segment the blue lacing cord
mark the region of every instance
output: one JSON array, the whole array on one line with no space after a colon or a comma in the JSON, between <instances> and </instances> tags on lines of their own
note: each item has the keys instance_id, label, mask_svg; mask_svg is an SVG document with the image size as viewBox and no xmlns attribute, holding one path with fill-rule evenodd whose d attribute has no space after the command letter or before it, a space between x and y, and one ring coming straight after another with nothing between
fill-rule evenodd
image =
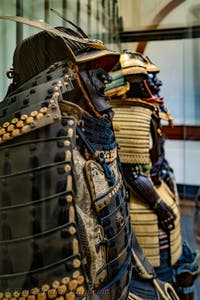
<instances>
[{"instance_id":1,"label":"blue lacing cord","mask_svg":"<svg viewBox=\"0 0 200 300\"><path fill-rule=\"evenodd\" d=\"M97 292L98 295L102 295L105 294L106 291L110 290L111 287L118 281L119 281L128 268L129 265L131 261L131 248L128 249L128 254L129 254L127 259L116 276L114 277L112 281L111 281L105 286L100 290L98 291Z\"/></svg>"},{"instance_id":2,"label":"blue lacing cord","mask_svg":"<svg viewBox=\"0 0 200 300\"><path fill-rule=\"evenodd\" d=\"M81 138L85 144L89 152L95 156L97 160L101 165L104 170L106 178L108 179L109 186L113 186L115 184L115 180L107 164L106 164L103 151L101 151L97 156L97 151L87 138L83 133L79 127L77 125L77 132L78 134Z\"/></svg>"}]
</instances>

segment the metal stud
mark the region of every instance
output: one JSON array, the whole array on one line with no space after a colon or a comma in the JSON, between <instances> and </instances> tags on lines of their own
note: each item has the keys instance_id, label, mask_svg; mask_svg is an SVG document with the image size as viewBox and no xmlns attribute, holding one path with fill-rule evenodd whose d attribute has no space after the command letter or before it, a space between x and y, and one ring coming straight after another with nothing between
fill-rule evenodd
<instances>
[{"instance_id":1,"label":"metal stud","mask_svg":"<svg viewBox=\"0 0 200 300\"><path fill-rule=\"evenodd\" d=\"M6 141L10 139L10 133L5 133L2 138L4 142L5 141Z\"/></svg>"},{"instance_id":2,"label":"metal stud","mask_svg":"<svg viewBox=\"0 0 200 300\"><path fill-rule=\"evenodd\" d=\"M5 297L8 299L10 299L12 296L11 292L5 292Z\"/></svg>"},{"instance_id":3,"label":"metal stud","mask_svg":"<svg viewBox=\"0 0 200 300\"><path fill-rule=\"evenodd\" d=\"M24 114L21 116L21 120L24 121L28 118L28 115Z\"/></svg>"},{"instance_id":4,"label":"metal stud","mask_svg":"<svg viewBox=\"0 0 200 300\"><path fill-rule=\"evenodd\" d=\"M8 127L10 123L8 122L5 122L5 124L4 122L2 126L5 128Z\"/></svg>"},{"instance_id":5,"label":"metal stud","mask_svg":"<svg viewBox=\"0 0 200 300\"><path fill-rule=\"evenodd\" d=\"M41 289L43 292L47 292L50 288L51 287L47 284L44 284L41 288Z\"/></svg>"},{"instance_id":6,"label":"metal stud","mask_svg":"<svg viewBox=\"0 0 200 300\"><path fill-rule=\"evenodd\" d=\"M69 228L69 232L72 236L73 235L76 233L76 228L74 226L70 226Z\"/></svg>"},{"instance_id":7,"label":"metal stud","mask_svg":"<svg viewBox=\"0 0 200 300\"><path fill-rule=\"evenodd\" d=\"M22 297L27 297L29 295L29 291L27 290L23 290L21 293Z\"/></svg>"},{"instance_id":8,"label":"metal stud","mask_svg":"<svg viewBox=\"0 0 200 300\"><path fill-rule=\"evenodd\" d=\"M47 111L47 107L42 107L40 110L41 113L45 114Z\"/></svg>"},{"instance_id":9,"label":"metal stud","mask_svg":"<svg viewBox=\"0 0 200 300\"><path fill-rule=\"evenodd\" d=\"M79 268L81 264L81 261L78 259L74 259L73 261L73 265L75 268Z\"/></svg>"},{"instance_id":10,"label":"metal stud","mask_svg":"<svg viewBox=\"0 0 200 300\"><path fill-rule=\"evenodd\" d=\"M74 120L69 120L68 123L71 127L74 123Z\"/></svg>"},{"instance_id":11,"label":"metal stud","mask_svg":"<svg viewBox=\"0 0 200 300\"><path fill-rule=\"evenodd\" d=\"M35 117L37 116L38 112L39 111L32 111L30 115L30 116L34 118Z\"/></svg>"},{"instance_id":12,"label":"metal stud","mask_svg":"<svg viewBox=\"0 0 200 300\"><path fill-rule=\"evenodd\" d=\"M71 203L73 199L72 195L67 195L66 198L67 203Z\"/></svg>"},{"instance_id":13,"label":"metal stud","mask_svg":"<svg viewBox=\"0 0 200 300\"><path fill-rule=\"evenodd\" d=\"M71 293L68 293L65 295L65 299L68 300L75 300L75 296L76 297L74 293L73 292L69 292Z\"/></svg>"},{"instance_id":14,"label":"metal stud","mask_svg":"<svg viewBox=\"0 0 200 300\"><path fill-rule=\"evenodd\" d=\"M71 280L68 285L69 290L72 291L76 289L78 285L78 282L74 279L75 280Z\"/></svg>"},{"instance_id":15,"label":"metal stud","mask_svg":"<svg viewBox=\"0 0 200 300\"><path fill-rule=\"evenodd\" d=\"M70 145L70 141L66 140L64 142L64 146L66 146L66 147Z\"/></svg>"},{"instance_id":16,"label":"metal stud","mask_svg":"<svg viewBox=\"0 0 200 300\"><path fill-rule=\"evenodd\" d=\"M64 284L63 284L59 286L57 290L58 294L60 295L64 295L65 294L67 290L67 286Z\"/></svg>"},{"instance_id":17,"label":"metal stud","mask_svg":"<svg viewBox=\"0 0 200 300\"><path fill-rule=\"evenodd\" d=\"M26 298L29 300L36 300L36 299L35 295L30 295Z\"/></svg>"},{"instance_id":18,"label":"metal stud","mask_svg":"<svg viewBox=\"0 0 200 300\"><path fill-rule=\"evenodd\" d=\"M2 135L6 132L4 128L0 128L0 135Z\"/></svg>"},{"instance_id":19,"label":"metal stud","mask_svg":"<svg viewBox=\"0 0 200 300\"><path fill-rule=\"evenodd\" d=\"M52 283L52 287L55 289L56 289L60 286L60 282L57 280L56 280Z\"/></svg>"},{"instance_id":20,"label":"metal stud","mask_svg":"<svg viewBox=\"0 0 200 300\"><path fill-rule=\"evenodd\" d=\"M83 286L79 286L76 290L77 297L78 296L83 296L85 292L85 288Z\"/></svg>"},{"instance_id":21,"label":"metal stud","mask_svg":"<svg viewBox=\"0 0 200 300\"><path fill-rule=\"evenodd\" d=\"M17 298L20 296L20 292L18 291L14 291L13 294L14 297Z\"/></svg>"},{"instance_id":22,"label":"metal stud","mask_svg":"<svg viewBox=\"0 0 200 300\"><path fill-rule=\"evenodd\" d=\"M73 272L72 277L75 279L77 279L77 281L79 284L78 279L80 276L80 272L81 271L77 270Z\"/></svg>"},{"instance_id":23,"label":"metal stud","mask_svg":"<svg viewBox=\"0 0 200 300\"><path fill-rule=\"evenodd\" d=\"M69 128L68 132L68 136L71 137L73 136L73 132L74 132L72 128Z\"/></svg>"},{"instance_id":24,"label":"metal stud","mask_svg":"<svg viewBox=\"0 0 200 300\"><path fill-rule=\"evenodd\" d=\"M37 296L37 300L46 300L46 293L42 292L40 292Z\"/></svg>"},{"instance_id":25,"label":"metal stud","mask_svg":"<svg viewBox=\"0 0 200 300\"><path fill-rule=\"evenodd\" d=\"M65 172L70 172L71 170L71 166L68 164L66 164L64 168Z\"/></svg>"},{"instance_id":26,"label":"metal stud","mask_svg":"<svg viewBox=\"0 0 200 300\"><path fill-rule=\"evenodd\" d=\"M23 127L24 126L24 122L21 120L20 120L16 123L16 127L19 128Z\"/></svg>"},{"instance_id":27,"label":"metal stud","mask_svg":"<svg viewBox=\"0 0 200 300\"><path fill-rule=\"evenodd\" d=\"M65 153L65 161L71 161L71 151L67 150Z\"/></svg>"},{"instance_id":28,"label":"metal stud","mask_svg":"<svg viewBox=\"0 0 200 300\"><path fill-rule=\"evenodd\" d=\"M11 124L7 127L7 130L8 132L12 132L14 130L14 126L15 125Z\"/></svg>"},{"instance_id":29,"label":"metal stud","mask_svg":"<svg viewBox=\"0 0 200 300\"><path fill-rule=\"evenodd\" d=\"M19 119L17 118L13 118L11 121L12 124L16 124L17 123Z\"/></svg>"},{"instance_id":30,"label":"metal stud","mask_svg":"<svg viewBox=\"0 0 200 300\"><path fill-rule=\"evenodd\" d=\"M84 276L80 275L81 276L78 276L76 280L77 280L78 284L81 285L83 284L85 280Z\"/></svg>"},{"instance_id":31,"label":"metal stud","mask_svg":"<svg viewBox=\"0 0 200 300\"><path fill-rule=\"evenodd\" d=\"M63 277L65 278L61 278L63 279L61 280L64 285L65 283L65 285L69 283L70 279L69 277Z\"/></svg>"},{"instance_id":32,"label":"metal stud","mask_svg":"<svg viewBox=\"0 0 200 300\"><path fill-rule=\"evenodd\" d=\"M48 292L48 297L49 299L53 299L57 296L57 292L56 289L49 289Z\"/></svg>"},{"instance_id":33,"label":"metal stud","mask_svg":"<svg viewBox=\"0 0 200 300\"><path fill-rule=\"evenodd\" d=\"M35 119L31 116L26 119L26 123L29 124L33 122L34 120Z\"/></svg>"},{"instance_id":34,"label":"metal stud","mask_svg":"<svg viewBox=\"0 0 200 300\"><path fill-rule=\"evenodd\" d=\"M45 115L43 113L39 112L36 116L37 121L38 120L40 119Z\"/></svg>"},{"instance_id":35,"label":"metal stud","mask_svg":"<svg viewBox=\"0 0 200 300\"><path fill-rule=\"evenodd\" d=\"M23 134L24 133L25 133L29 131L30 127L29 125L24 125L26 126L23 126L21 130Z\"/></svg>"},{"instance_id":36,"label":"metal stud","mask_svg":"<svg viewBox=\"0 0 200 300\"><path fill-rule=\"evenodd\" d=\"M20 135L20 130L18 129L14 129L12 132L12 137L15 137Z\"/></svg>"}]
</instances>

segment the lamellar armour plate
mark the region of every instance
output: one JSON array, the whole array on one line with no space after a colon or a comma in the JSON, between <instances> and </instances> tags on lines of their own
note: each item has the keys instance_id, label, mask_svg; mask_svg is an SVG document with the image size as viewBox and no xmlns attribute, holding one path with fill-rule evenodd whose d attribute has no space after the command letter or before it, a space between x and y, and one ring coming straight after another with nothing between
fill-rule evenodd
<instances>
[{"instance_id":1,"label":"lamellar armour plate","mask_svg":"<svg viewBox=\"0 0 200 300\"><path fill-rule=\"evenodd\" d=\"M132 224L139 243L145 255L153 266L157 268L160 264L159 238L159 233L158 220L157 216L154 211L150 208L148 204L143 201L133 192L131 192L130 211ZM162 184L155 189L159 195L163 200L173 211L176 216L175 223L175 228L169 232L169 236L171 259L171 264L176 263L181 254L182 248L182 242L180 222L180 215L178 203L177 203L173 194L165 183L162 180Z\"/></svg>"},{"instance_id":2,"label":"lamellar armour plate","mask_svg":"<svg viewBox=\"0 0 200 300\"><path fill-rule=\"evenodd\" d=\"M0 105L0 249L0 298L20 298L24 300L63 299L92 299L96 296L103 300L127 299L131 273L131 256L132 236L125 190L118 167L117 158L117 146L111 126L108 121L104 122L91 117L76 105L63 100L62 95L73 88L67 67L63 64L48 69L27 82L23 86L4 100ZM84 133L87 140L98 151L94 154L84 151L84 144L82 140ZM90 128L96 128L95 135L91 133ZM108 183L108 175L115 180ZM96 154L98 152L98 159L105 158L97 163ZM106 128L107 135L105 140L104 133Z\"/></svg>"},{"instance_id":3,"label":"lamellar armour plate","mask_svg":"<svg viewBox=\"0 0 200 300\"><path fill-rule=\"evenodd\" d=\"M143 101L142 100L132 99L132 101L118 100L120 99L114 100L110 101L113 106L115 114L114 115L113 121L116 138L119 143L120 147L119 151L120 159L122 163L135 163L148 164L150 161L149 149L150 147L150 123L152 115L152 111L154 110L154 106ZM123 102L120 105L120 101Z\"/></svg>"}]
</instances>

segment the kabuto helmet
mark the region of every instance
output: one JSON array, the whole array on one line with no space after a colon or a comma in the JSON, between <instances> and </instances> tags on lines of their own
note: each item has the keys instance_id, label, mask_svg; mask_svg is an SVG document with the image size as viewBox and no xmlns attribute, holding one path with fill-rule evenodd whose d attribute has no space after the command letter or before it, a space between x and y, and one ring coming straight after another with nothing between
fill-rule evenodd
<instances>
[{"instance_id":1,"label":"kabuto helmet","mask_svg":"<svg viewBox=\"0 0 200 300\"><path fill-rule=\"evenodd\" d=\"M83 31L79 32L75 31L70 28L62 27L58 27L54 28L43 22L28 20L22 17L0 17L3 19L8 19L21 22L44 30L24 40L16 47L13 59L13 68L10 73L13 78L13 83L12 88L16 89L25 82L41 72L51 65L63 60L67 60L68 65L71 66L76 65L81 70L83 64L87 64L89 69L96 68L100 68L102 69L97 76L106 82L111 80L110 76L104 74L109 71L116 65L116 64L119 59L119 55L117 52L108 50L101 40L90 40ZM94 97L92 91L88 90L90 100L95 109L100 112L111 107L105 103L107 102L101 103L102 98L98 99ZM78 73L78 69L74 68L75 73ZM78 74L82 77L80 73Z\"/></svg>"},{"instance_id":2,"label":"kabuto helmet","mask_svg":"<svg viewBox=\"0 0 200 300\"><path fill-rule=\"evenodd\" d=\"M130 88L130 86L129 81L134 82L140 82L147 78L148 77L148 73L146 67L146 65L144 61L140 59L130 51L129 50L125 50L120 54L120 58L118 63L114 68L114 69L110 74L112 77L112 82L107 84L106 87L106 95L109 97L123 97Z\"/></svg>"}]
</instances>

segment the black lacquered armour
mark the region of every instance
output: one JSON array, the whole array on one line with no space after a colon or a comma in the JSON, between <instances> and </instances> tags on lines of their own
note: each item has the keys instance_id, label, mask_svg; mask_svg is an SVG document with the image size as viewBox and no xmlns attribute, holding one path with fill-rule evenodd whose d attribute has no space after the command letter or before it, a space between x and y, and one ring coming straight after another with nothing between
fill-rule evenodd
<instances>
[{"instance_id":1,"label":"black lacquered armour","mask_svg":"<svg viewBox=\"0 0 200 300\"><path fill-rule=\"evenodd\" d=\"M66 75L67 69L65 61L52 66L25 83L12 94L6 97L0 105L0 258L0 293L4 298L33 297L38 300L59 298L63 296L67 299L91 299L95 295L103 300L126 299L131 275L131 257L132 233L130 225L128 205L126 199L126 194L118 164L117 147L110 122L107 118L100 120L87 113L77 105L67 101L62 97L73 89L72 77ZM105 127L107 131L106 141L102 134ZM94 136L90 132L89 128L94 128ZM48 75L49 81L43 83Z\"/></svg>"}]
</instances>

